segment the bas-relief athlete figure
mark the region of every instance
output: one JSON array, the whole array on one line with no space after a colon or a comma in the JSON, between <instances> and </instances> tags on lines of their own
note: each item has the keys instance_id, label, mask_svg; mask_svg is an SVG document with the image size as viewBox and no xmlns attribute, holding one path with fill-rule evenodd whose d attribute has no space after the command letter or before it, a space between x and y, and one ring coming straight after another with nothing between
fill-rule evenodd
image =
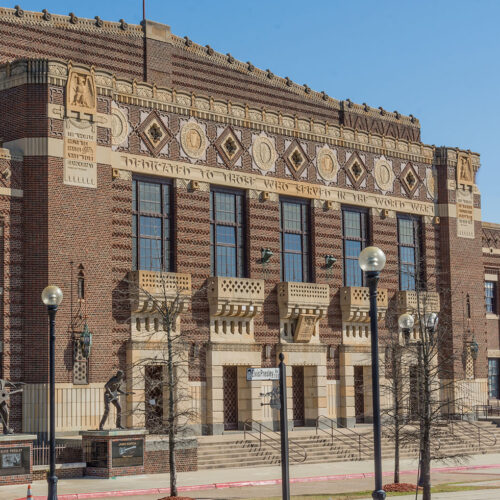
<instances>
[{"instance_id":1,"label":"bas-relief athlete figure","mask_svg":"<svg viewBox=\"0 0 500 500\"><path fill-rule=\"evenodd\" d=\"M15 393L22 392L23 389L17 387L25 384L21 382L10 382L6 380L0 379L0 418L2 422L3 430L3 434L12 434L13 430L9 426L9 410L8 403L11 395ZM14 390L7 391L8 386Z\"/></svg>"},{"instance_id":2,"label":"bas-relief athlete figure","mask_svg":"<svg viewBox=\"0 0 500 500\"><path fill-rule=\"evenodd\" d=\"M111 402L115 407L117 412L116 421L116 429L123 429L125 428L121 425L122 411L121 405L119 401L119 395L123 395L134 394L132 393L128 393L121 390L121 386L124 381L124 373L122 370L118 370L115 376L109 379L105 386L104 402L105 406L104 412L99 426L99 430L102 430L107 420L109 413Z\"/></svg>"}]
</instances>

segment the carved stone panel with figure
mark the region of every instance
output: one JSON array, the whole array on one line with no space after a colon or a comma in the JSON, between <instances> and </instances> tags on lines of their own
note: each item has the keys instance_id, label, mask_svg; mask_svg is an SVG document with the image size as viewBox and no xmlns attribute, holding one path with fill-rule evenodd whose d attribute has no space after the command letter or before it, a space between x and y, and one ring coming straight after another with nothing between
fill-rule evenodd
<instances>
[{"instance_id":1,"label":"carved stone panel with figure","mask_svg":"<svg viewBox=\"0 0 500 500\"><path fill-rule=\"evenodd\" d=\"M470 185L470 186L474 185L474 170L472 165L472 161L470 156L465 154L459 154L457 164L457 183L460 184Z\"/></svg>"},{"instance_id":2,"label":"carved stone panel with figure","mask_svg":"<svg viewBox=\"0 0 500 500\"><path fill-rule=\"evenodd\" d=\"M295 330L294 342L301 343L309 343L314 332L317 320L317 316L313 314L300 314L298 318L297 323Z\"/></svg>"},{"instance_id":3,"label":"carved stone panel with figure","mask_svg":"<svg viewBox=\"0 0 500 500\"><path fill-rule=\"evenodd\" d=\"M67 112L71 111L88 114L95 114L97 111L97 106L95 80L93 72L78 68L71 68L68 77L66 91L66 104Z\"/></svg>"}]
</instances>

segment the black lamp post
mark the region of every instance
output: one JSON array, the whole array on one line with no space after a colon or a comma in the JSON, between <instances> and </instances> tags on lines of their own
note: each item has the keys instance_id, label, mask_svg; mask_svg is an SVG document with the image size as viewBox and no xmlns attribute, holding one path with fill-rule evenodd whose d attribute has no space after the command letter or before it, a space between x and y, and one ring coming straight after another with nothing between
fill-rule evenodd
<instances>
[{"instance_id":1,"label":"black lamp post","mask_svg":"<svg viewBox=\"0 0 500 500\"><path fill-rule=\"evenodd\" d=\"M372 493L373 500L385 500L386 494L382 487L381 432L380 405L379 372L378 335L377 287L380 272L385 267L386 257L382 250L376 247L371 246L365 248L361 253L359 257L359 264L362 270L366 272L367 283L369 288L371 340L372 382L373 414L374 451L375 473L375 489Z\"/></svg>"},{"instance_id":2,"label":"black lamp post","mask_svg":"<svg viewBox=\"0 0 500 500\"><path fill-rule=\"evenodd\" d=\"M47 307L49 317L50 329L49 358L49 371L50 403L49 411L50 415L50 438L49 442L50 462L50 466L48 480L48 500L57 500L57 483L58 479L55 474L55 367L55 318L57 310L63 298L63 294L60 288L52 285L45 288L42 293L42 301Z\"/></svg>"}]
</instances>

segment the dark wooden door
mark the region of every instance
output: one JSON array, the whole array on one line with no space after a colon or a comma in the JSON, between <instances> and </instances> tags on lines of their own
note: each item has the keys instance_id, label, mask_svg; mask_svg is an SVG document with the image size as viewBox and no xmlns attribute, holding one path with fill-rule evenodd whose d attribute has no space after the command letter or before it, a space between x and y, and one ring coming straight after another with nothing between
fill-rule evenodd
<instances>
[{"instance_id":1,"label":"dark wooden door","mask_svg":"<svg viewBox=\"0 0 500 500\"><path fill-rule=\"evenodd\" d=\"M293 423L295 427L305 425L304 394L304 368L300 366L292 366L292 390L293 412Z\"/></svg>"},{"instance_id":2,"label":"dark wooden door","mask_svg":"<svg viewBox=\"0 0 500 500\"><path fill-rule=\"evenodd\" d=\"M363 366L354 366L354 383L355 405L355 415L356 423L364 423L364 391L363 370Z\"/></svg>"},{"instance_id":3,"label":"dark wooden door","mask_svg":"<svg viewBox=\"0 0 500 500\"><path fill-rule=\"evenodd\" d=\"M224 430L238 430L238 402L237 379L237 367L229 366L225 366L223 369L223 390L224 412Z\"/></svg>"},{"instance_id":4,"label":"dark wooden door","mask_svg":"<svg viewBox=\"0 0 500 500\"><path fill-rule=\"evenodd\" d=\"M149 365L145 367L145 389L146 427L150 433L163 433L163 393L162 370L162 366L156 365Z\"/></svg>"}]
</instances>

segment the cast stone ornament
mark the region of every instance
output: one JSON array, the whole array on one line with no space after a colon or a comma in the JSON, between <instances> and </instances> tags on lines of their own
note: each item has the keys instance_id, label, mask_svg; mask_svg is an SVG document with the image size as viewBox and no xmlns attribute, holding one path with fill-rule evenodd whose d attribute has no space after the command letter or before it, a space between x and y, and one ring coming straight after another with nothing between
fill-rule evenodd
<instances>
[{"instance_id":1,"label":"cast stone ornament","mask_svg":"<svg viewBox=\"0 0 500 500\"><path fill-rule=\"evenodd\" d=\"M91 114L95 114L97 111L97 106L95 80L93 71L89 71L79 68L77 69L71 68L68 77L66 92L66 106L68 111L72 111Z\"/></svg>"},{"instance_id":2,"label":"cast stone ornament","mask_svg":"<svg viewBox=\"0 0 500 500\"><path fill-rule=\"evenodd\" d=\"M426 177L427 189L429 194L433 199L437 198L437 184L436 173L435 169L431 168L428 168L426 172Z\"/></svg>"},{"instance_id":3,"label":"cast stone ornament","mask_svg":"<svg viewBox=\"0 0 500 500\"><path fill-rule=\"evenodd\" d=\"M129 126L127 118L123 112L117 107L113 107L112 111L111 124L112 144L116 146L121 144L125 141L128 136L129 132Z\"/></svg>"},{"instance_id":4,"label":"cast stone ornament","mask_svg":"<svg viewBox=\"0 0 500 500\"><path fill-rule=\"evenodd\" d=\"M252 155L255 162L259 169L266 172L270 170L274 167L275 162L277 158L277 153L273 141L269 138L265 136L257 136L253 142L252 147Z\"/></svg>"},{"instance_id":5,"label":"cast stone ornament","mask_svg":"<svg viewBox=\"0 0 500 500\"><path fill-rule=\"evenodd\" d=\"M182 127L180 136L181 140L181 144L184 151L189 157L196 159L200 159L205 153L207 145L207 140L205 132L199 124L195 122L188 122Z\"/></svg>"},{"instance_id":6,"label":"cast stone ornament","mask_svg":"<svg viewBox=\"0 0 500 500\"><path fill-rule=\"evenodd\" d=\"M334 180L336 176L339 169L339 166L337 158L335 154L332 150L325 146L319 152L317 158L317 165L318 171L320 175L324 180L329 181Z\"/></svg>"},{"instance_id":7,"label":"cast stone ornament","mask_svg":"<svg viewBox=\"0 0 500 500\"><path fill-rule=\"evenodd\" d=\"M378 187L383 191L392 191L395 177L392 167L388 160L384 158L380 158L375 162L374 171L374 176Z\"/></svg>"}]
</instances>

